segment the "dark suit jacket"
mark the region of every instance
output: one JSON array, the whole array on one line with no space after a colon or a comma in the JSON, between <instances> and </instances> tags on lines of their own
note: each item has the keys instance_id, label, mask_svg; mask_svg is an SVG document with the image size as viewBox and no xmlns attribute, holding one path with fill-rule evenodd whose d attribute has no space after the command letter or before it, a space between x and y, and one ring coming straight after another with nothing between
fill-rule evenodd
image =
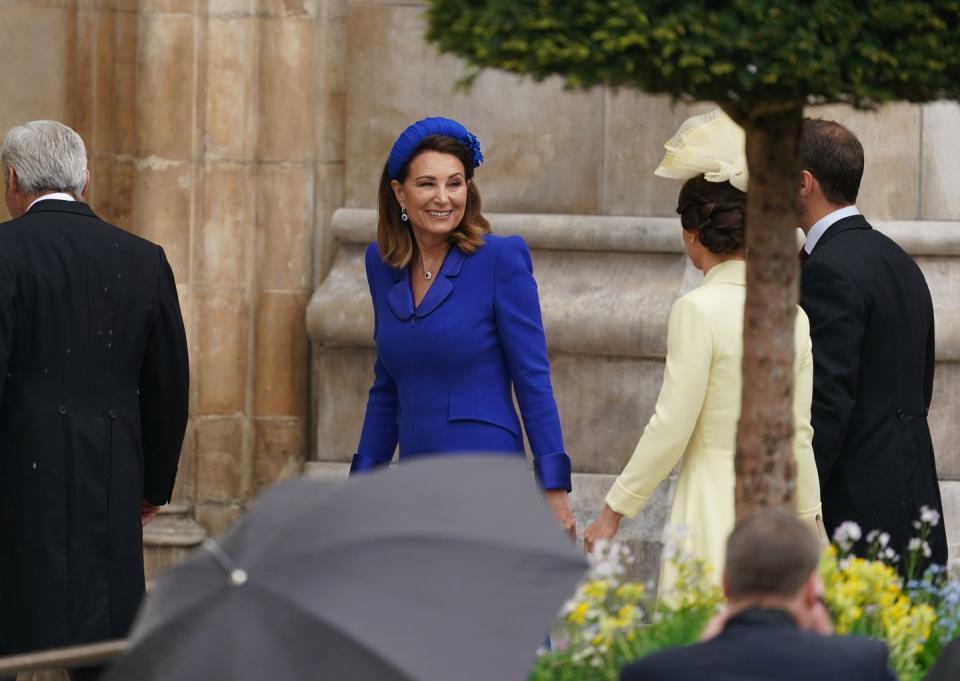
<instances>
[{"instance_id":1,"label":"dark suit jacket","mask_svg":"<svg viewBox=\"0 0 960 681\"><path fill-rule=\"evenodd\" d=\"M84 203L49 200L37 203L21 218L0 224L0 548L0 654L125 636L144 591L140 500L163 504L170 499L187 418L187 347L173 276L161 248L98 219Z\"/></svg>"},{"instance_id":2,"label":"dark suit jacket","mask_svg":"<svg viewBox=\"0 0 960 681\"><path fill-rule=\"evenodd\" d=\"M934 369L934 318L930 294L922 273L911 257L890 239L873 229L861 215L840 219L825 232L802 267L801 304L810 320L815 368L812 413L813 445L819 471L825 523L829 532L844 520L856 521L865 533L875 528L889 532L894 549L906 557L908 539L915 534L911 526L923 504L942 512L932 441L926 417L932 396ZM942 522L930 536L934 562L945 563L948 554Z\"/></svg>"},{"instance_id":3,"label":"dark suit jacket","mask_svg":"<svg viewBox=\"0 0 960 681\"><path fill-rule=\"evenodd\" d=\"M570 489L571 463L564 449L559 417L553 392L536 282L533 277L530 253L522 238L487 235L483 246L470 256L452 246L424 299L415 307L407 268L396 270L382 261L375 243L366 252L366 267L375 315L376 363L360 443L351 469L356 472L388 464L398 444L400 459L439 453L472 452L524 452L523 437L510 390L514 388L534 458L534 471L545 489Z\"/></svg>"},{"instance_id":4,"label":"dark suit jacket","mask_svg":"<svg viewBox=\"0 0 960 681\"><path fill-rule=\"evenodd\" d=\"M721 634L706 642L661 651L625 667L621 673L620 681L779 681L896 681L887 665L887 652L883 643L853 636L825 636L799 630L790 614L782 611L753 609L745 611L730 620Z\"/></svg>"}]
</instances>

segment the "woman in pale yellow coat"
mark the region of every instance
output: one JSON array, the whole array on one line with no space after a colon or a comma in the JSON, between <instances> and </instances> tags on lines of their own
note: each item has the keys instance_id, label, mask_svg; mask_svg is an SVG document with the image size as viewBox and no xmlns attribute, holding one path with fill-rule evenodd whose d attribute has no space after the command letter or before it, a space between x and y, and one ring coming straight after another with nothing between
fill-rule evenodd
<instances>
[{"instance_id":1,"label":"woman in pale yellow coat","mask_svg":"<svg viewBox=\"0 0 960 681\"><path fill-rule=\"evenodd\" d=\"M684 244L691 262L706 275L699 287L678 299L671 310L668 327L666 365L661 391L653 414L629 462L608 493L605 506L583 535L589 551L598 540L613 538L623 516L635 517L677 463L681 462L669 525L686 528L685 549L709 564L717 582L724 562L724 544L734 525L734 451L741 399L742 332L745 289L744 215L746 194L726 180L716 181L719 173L746 187L745 162L719 163L713 182L700 172L683 184L678 203ZM821 513L818 477L812 447L811 409L813 373L809 321L798 306L795 331L794 451L797 463L797 513L815 526ZM737 126L717 112L691 121L710 117L708 123L727 128ZM661 576L661 589L674 582L669 563ZM657 173L676 177L661 166Z\"/></svg>"}]
</instances>

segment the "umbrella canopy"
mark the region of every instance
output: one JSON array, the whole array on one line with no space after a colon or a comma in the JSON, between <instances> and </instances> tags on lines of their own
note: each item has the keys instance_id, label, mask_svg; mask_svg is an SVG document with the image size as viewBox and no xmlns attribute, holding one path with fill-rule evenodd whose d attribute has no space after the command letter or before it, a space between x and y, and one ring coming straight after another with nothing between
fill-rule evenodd
<instances>
[{"instance_id":1,"label":"umbrella canopy","mask_svg":"<svg viewBox=\"0 0 960 681\"><path fill-rule=\"evenodd\" d=\"M586 569L585 559L556 525L521 458L485 455L428 458L339 483L299 479L275 486L218 542L209 542L189 560L161 576L139 616L132 637L132 649L109 673L109 680L231 679L312 680L519 681L525 677L554 615Z\"/></svg>"}]
</instances>

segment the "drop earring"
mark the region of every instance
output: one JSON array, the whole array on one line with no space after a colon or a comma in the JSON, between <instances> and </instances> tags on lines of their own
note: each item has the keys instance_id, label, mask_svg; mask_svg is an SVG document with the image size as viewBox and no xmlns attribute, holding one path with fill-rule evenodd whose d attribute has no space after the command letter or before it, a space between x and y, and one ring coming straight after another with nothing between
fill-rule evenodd
<instances>
[{"instance_id":1,"label":"drop earring","mask_svg":"<svg viewBox=\"0 0 960 681\"><path fill-rule=\"evenodd\" d=\"M401 211L401 220L405 222L407 222L409 219L408 215L405 209L402 206Z\"/></svg>"}]
</instances>

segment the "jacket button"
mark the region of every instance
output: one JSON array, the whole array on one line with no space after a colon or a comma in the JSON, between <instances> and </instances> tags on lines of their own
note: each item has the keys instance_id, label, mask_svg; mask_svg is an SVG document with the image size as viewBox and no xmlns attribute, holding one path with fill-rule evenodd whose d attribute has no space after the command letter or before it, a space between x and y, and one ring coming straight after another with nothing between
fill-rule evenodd
<instances>
[{"instance_id":1,"label":"jacket button","mask_svg":"<svg viewBox=\"0 0 960 681\"><path fill-rule=\"evenodd\" d=\"M58 408L58 413L61 415L66 415L67 413L67 409L64 405L60 405Z\"/></svg>"},{"instance_id":2,"label":"jacket button","mask_svg":"<svg viewBox=\"0 0 960 681\"><path fill-rule=\"evenodd\" d=\"M108 412L108 417L111 419L116 419L117 417L115 410L111 409Z\"/></svg>"},{"instance_id":3,"label":"jacket button","mask_svg":"<svg viewBox=\"0 0 960 681\"><path fill-rule=\"evenodd\" d=\"M905 415L903 410L902 408L897 410L897 415L898 419L903 419Z\"/></svg>"}]
</instances>

